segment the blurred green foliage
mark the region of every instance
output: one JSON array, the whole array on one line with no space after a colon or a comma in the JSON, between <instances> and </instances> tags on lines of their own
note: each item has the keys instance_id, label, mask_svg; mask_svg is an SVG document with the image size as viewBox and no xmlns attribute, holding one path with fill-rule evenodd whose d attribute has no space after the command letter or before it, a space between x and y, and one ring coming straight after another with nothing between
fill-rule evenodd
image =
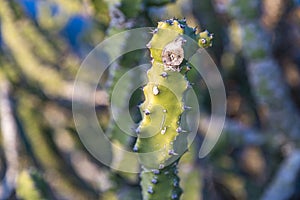
<instances>
[{"instance_id":1,"label":"blurred green foliage","mask_svg":"<svg viewBox=\"0 0 300 200\"><path fill-rule=\"evenodd\" d=\"M266 199L271 196L276 200L291 199L299 199L299 146L300 130L299 126L300 86L300 11L299 2L291 0L274 0L252 1L234 0L230 1L214 0L178 0L174 2L170 0L66 0L62 1L54 0L37 1L27 0L0 0L0 106L1 110L0 171L1 176L0 199L119 199L141 199L140 179L137 174L128 174L112 170L102 164L90 155L79 140L72 117L72 85L81 62L92 48L105 39L116 33L136 27L155 26L158 21L173 17L185 17L190 24L202 31L206 29L214 33L214 45L208 51L221 72L227 93L227 116L223 133L219 141L209 156L200 160L197 154L205 135L210 113L210 97L205 83L199 74L192 70L189 78L198 98L201 112L199 132L190 150L179 163L179 174L183 191L182 200ZM101 102L96 108L100 124L110 130L109 138L123 148L132 149L135 138L127 135L120 135L120 131L115 125L109 113L109 94L118 79L135 65L149 62L148 52L133 52L117 60L115 68L111 67L102 78L108 92L104 91L104 87L99 89ZM138 90L131 98L131 102L120 102L120 112L130 106L131 114L137 123L140 118L136 105L144 99ZM117 164L126 163L126 158L122 158ZM126 89L132 88L133 83L127 83ZM129 94L120 94L120 100ZM287 189L280 184L289 185ZM132 167L139 167L136 163Z\"/></svg>"}]
</instances>

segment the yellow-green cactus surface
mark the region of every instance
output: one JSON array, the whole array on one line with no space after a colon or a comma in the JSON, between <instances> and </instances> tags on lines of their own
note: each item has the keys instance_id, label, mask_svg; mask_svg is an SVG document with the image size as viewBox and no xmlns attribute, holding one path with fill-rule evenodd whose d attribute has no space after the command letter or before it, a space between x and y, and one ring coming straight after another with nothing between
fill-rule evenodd
<instances>
[{"instance_id":1,"label":"yellow-green cactus surface","mask_svg":"<svg viewBox=\"0 0 300 200\"><path fill-rule=\"evenodd\" d=\"M181 118L182 114L188 107L184 102L184 93L190 86L185 74L189 71L190 67L186 54L191 54L188 52L192 40L197 45L203 48L211 46L213 36L207 30L196 35L196 29L188 27L186 20L169 19L165 21L159 22L157 27L153 32L153 36L151 40L147 45L150 51L152 59L152 66L147 73L148 81L147 85L143 88L145 100L140 107L143 117L137 129L138 137L133 150L139 153L140 162L143 166L143 172L141 173L143 194L143 198L148 200L173 199L179 199L182 192L179 186L179 179L177 175L177 164L180 157L187 148L187 143L188 127Z\"/></svg>"}]
</instances>

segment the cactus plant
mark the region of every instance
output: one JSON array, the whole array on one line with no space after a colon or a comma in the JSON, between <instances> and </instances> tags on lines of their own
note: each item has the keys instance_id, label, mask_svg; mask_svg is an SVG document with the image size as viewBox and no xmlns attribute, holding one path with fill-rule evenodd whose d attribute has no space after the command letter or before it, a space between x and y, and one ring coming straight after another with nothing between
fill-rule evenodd
<instances>
[{"instance_id":1,"label":"cactus plant","mask_svg":"<svg viewBox=\"0 0 300 200\"><path fill-rule=\"evenodd\" d=\"M124 55L113 63L112 64L109 69L108 79L106 85L111 101L112 105L116 111L117 115L114 115L111 119L106 132L107 135L114 144L126 149L131 149L135 138L131 135L125 133L132 129L132 123L127 119L128 104L131 94L127 91L131 91L144 77L137 78L140 72L130 71L130 79L123 79L122 84L123 91L118 91L118 99L112 97L112 92L116 89L116 85L122 76L130 70L134 66L144 63L144 51L134 51ZM128 30L130 28L134 28L142 26L146 26L149 21L150 20L137 14L147 11L147 5L152 1L145 2L141 0L119 0L108 3L111 21L107 31L107 36L110 36L120 32ZM140 92L136 92L134 95L135 102L129 103L129 110L133 113L135 121L139 121L140 116L136 107L136 101L140 102L141 96ZM119 43L120 47L116 49L120 51L128 48L134 40L135 35L127 34L123 42ZM120 152L114 152L113 166L117 168L119 166L125 163L127 159L125 155L120 156ZM136 179L137 175L120 172L117 173L128 176ZM160 6L169 3L169 1L155 1L160 2ZM132 168L138 168L138 163L131 163Z\"/></svg>"},{"instance_id":2,"label":"cactus plant","mask_svg":"<svg viewBox=\"0 0 300 200\"><path fill-rule=\"evenodd\" d=\"M189 108L184 102L184 93L191 86L185 76L190 68L186 54L191 45L190 37L197 42L199 46L203 48L211 46L213 36L207 30L196 35L196 29L187 26L186 20L171 19L157 23L158 27L153 32L153 37L147 46L150 50L152 61L152 67L147 71L148 83L143 89L145 97L145 101L140 107L143 117L137 129L138 137L133 150L139 153L140 161L143 167L141 175L141 182L143 199L147 200L156 199L179 199L182 191L179 185L179 178L177 175L177 165L180 158L187 148L187 144L188 128L185 120L181 118L184 111Z\"/></svg>"}]
</instances>

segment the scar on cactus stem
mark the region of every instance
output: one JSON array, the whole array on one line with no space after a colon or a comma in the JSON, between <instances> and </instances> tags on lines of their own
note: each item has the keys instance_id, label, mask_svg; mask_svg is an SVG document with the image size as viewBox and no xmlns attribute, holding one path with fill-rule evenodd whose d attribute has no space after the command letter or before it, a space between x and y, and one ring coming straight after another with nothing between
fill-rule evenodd
<instances>
[{"instance_id":1,"label":"scar on cactus stem","mask_svg":"<svg viewBox=\"0 0 300 200\"><path fill-rule=\"evenodd\" d=\"M167 70L180 71L179 66L182 62L184 58L184 51L182 45L187 41L181 37L178 37L173 41L165 46L165 47L162 53L162 60L164 64L165 70Z\"/></svg>"},{"instance_id":2,"label":"scar on cactus stem","mask_svg":"<svg viewBox=\"0 0 300 200\"><path fill-rule=\"evenodd\" d=\"M212 46L213 35L206 31L196 34L196 29L188 26L185 19L181 20L175 19L170 19L159 23L153 34L151 41L147 44L152 58L152 66L147 72L148 81L143 90L145 96L145 100L140 106L141 113L143 113L143 118L138 127L138 137L133 150L139 153L139 159L142 166L141 181L142 191L144 200L168 199L173 200L180 198L182 191L179 185L179 180L177 166L179 159L188 147L187 139L189 127L186 121L182 119L184 112L193 108L185 104L184 94L191 85L186 78L186 74L190 70L191 66L188 62L188 58L191 54L190 49L193 49L192 42L195 41L196 49L200 47L204 48Z\"/></svg>"}]
</instances>

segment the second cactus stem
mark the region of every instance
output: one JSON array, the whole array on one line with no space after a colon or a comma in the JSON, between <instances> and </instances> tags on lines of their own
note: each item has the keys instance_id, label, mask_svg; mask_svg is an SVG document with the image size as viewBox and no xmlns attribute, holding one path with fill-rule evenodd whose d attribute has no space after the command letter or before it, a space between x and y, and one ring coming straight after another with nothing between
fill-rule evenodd
<instances>
[{"instance_id":1,"label":"second cactus stem","mask_svg":"<svg viewBox=\"0 0 300 200\"><path fill-rule=\"evenodd\" d=\"M165 21L159 22L157 27L153 32L153 37L147 46L150 51L152 59L152 66L147 73L148 81L147 85L143 88L145 99L140 108L144 116L137 129L138 137L133 150L139 153L139 158L143 168L141 175L141 183L143 198L145 200L175 200L180 198L182 191L179 185L179 178L177 175L177 165L180 158L187 148L187 138L189 129L182 115L185 110L190 108L184 103L184 95L188 88L190 88L190 84L186 78L186 74L191 68L187 58L192 45L191 41L194 41L199 46L203 48L211 46L213 35L206 31L197 34L195 28L188 27L186 20L171 19Z\"/></svg>"}]
</instances>

